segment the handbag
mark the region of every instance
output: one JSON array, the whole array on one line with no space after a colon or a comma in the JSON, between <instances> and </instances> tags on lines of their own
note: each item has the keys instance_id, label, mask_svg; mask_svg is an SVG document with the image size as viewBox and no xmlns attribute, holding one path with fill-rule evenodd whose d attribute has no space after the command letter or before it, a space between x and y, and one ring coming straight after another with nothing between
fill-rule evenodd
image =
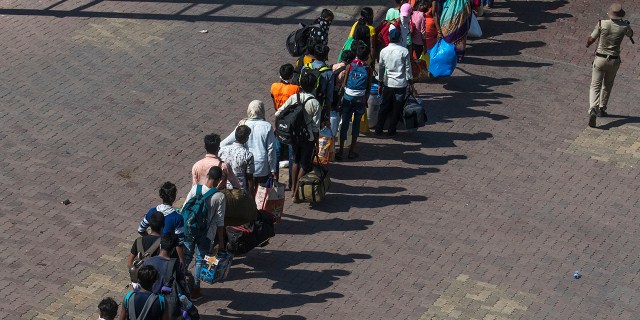
<instances>
[{"instance_id":1,"label":"handbag","mask_svg":"<svg viewBox=\"0 0 640 320\"><path fill-rule=\"evenodd\" d=\"M468 32L468 37L477 38L483 37L482 36L482 31L477 18L475 14L472 14L469 31Z\"/></svg>"},{"instance_id":2,"label":"handbag","mask_svg":"<svg viewBox=\"0 0 640 320\"><path fill-rule=\"evenodd\" d=\"M444 39L440 39L433 48L429 51L430 59L430 63L428 69L432 76L437 77L446 77L451 75L455 69L457 62L457 56L455 50L455 45L451 43L446 42Z\"/></svg>"},{"instance_id":3,"label":"handbag","mask_svg":"<svg viewBox=\"0 0 640 320\"><path fill-rule=\"evenodd\" d=\"M274 180L270 176L265 183L259 185L256 195L255 200L257 208L272 213L276 217L277 221L280 221L282 215L285 202L285 185Z\"/></svg>"}]
</instances>

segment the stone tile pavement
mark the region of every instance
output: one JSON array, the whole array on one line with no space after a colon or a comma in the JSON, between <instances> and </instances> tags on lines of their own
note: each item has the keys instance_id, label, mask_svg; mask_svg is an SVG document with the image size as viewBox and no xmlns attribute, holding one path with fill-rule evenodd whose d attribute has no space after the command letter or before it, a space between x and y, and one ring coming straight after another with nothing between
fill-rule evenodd
<instances>
[{"instance_id":1,"label":"stone tile pavement","mask_svg":"<svg viewBox=\"0 0 640 320\"><path fill-rule=\"evenodd\" d=\"M362 138L361 161L331 164L333 187L326 201L313 207L288 204L286 218L269 246L237 259L228 281L205 289L208 298L198 305L205 319L632 319L639 315L638 262L638 124L637 110L639 58L637 49L625 42L623 65L610 102L611 118L599 119L599 129L586 129L587 94L592 50L584 48L584 41L608 5L594 1L512 1L498 1L494 10L480 20L486 38L470 42L467 58L452 77L416 87L429 105L430 125L418 132L391 139ZM99 299L110 294L119 300L126 290L125 258L141 216L157 201L156 188L165 180L176 182L182 195L188 190L190 165L203 155L201 136L212 131L227 135L253 98L269 101L268 86L277 79L277 66L290 60L281 44L297 22L314 18L319 1L309 2L310 7L256 0L239 3L225 0L180 1L0 1L0 78L0 249L1 283L0 319L93 319ZM334 58L351 22L341 16L330 32ZM626 0L630 21L639 23L640 5ZM345 1L347 15L360 3ZM580 281L570 278L575 269L584 273Z\"/></svg>"}]
</instances>

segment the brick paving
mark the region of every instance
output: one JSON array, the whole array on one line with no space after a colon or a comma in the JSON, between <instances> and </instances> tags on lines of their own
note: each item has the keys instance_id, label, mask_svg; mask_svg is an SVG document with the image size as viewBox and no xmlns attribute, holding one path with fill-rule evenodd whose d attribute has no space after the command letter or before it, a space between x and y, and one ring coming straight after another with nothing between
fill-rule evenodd
<instances>
[{"instance_id":1,"label":"brick paving","mask_svg":"<svg viewBox=\"0 0 640 320\"><path fill-rule=\"evenodd\" d=\"M390 139L362 138L361 161L330 165L333 182L327 201L313 207L288 204L285 217L270 245L237 259L227 282L205 288L206 300L198 304L204 319L634 319L640 314L638 217L638 102L640 59L637 48L625 42L621 71L609 105L613 117L599 120L599 129L586 128L586 111L592 49L584 48L585 39L608 6L596 0L499 2L481 21L486 38L469 43L468 57L451 78L416 86L429 105L430 125L420 131ZM1 283L0 319L94 319L97 302L107 294L121 299L126 286L125 258L141 216L156 202L157 187L166 179L177 183L180 195L187 193L190 166L203 155L201 136L212 131L227 135L252 99L268 100L268 85L277 79L277 66L290 60L281 43L297 22L318 15L314 8L264 1L129 1L38 1L0 0L0 57L0 148L4 151L0 168L0 217ZM350 23L341 19L331 29L334 58ZM640 4L624 1L631 22L640 25ZM580 281L570 278L575 269L584 273ZM353 14L352 6L342 12Z\"/></svg>"}]
</instances>

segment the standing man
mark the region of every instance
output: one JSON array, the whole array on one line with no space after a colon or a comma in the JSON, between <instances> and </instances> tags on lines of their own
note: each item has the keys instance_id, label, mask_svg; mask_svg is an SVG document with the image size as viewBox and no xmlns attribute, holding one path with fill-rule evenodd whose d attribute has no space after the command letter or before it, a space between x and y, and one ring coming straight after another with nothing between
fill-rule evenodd
<instances>
[{"instance_id":1,"label":"standing man","mask_svg":"<svg viewBox=\"0 0 640 320\"><path fill-rule=\"evenodd\" d=\"M254 182L254 174L255 168L253 155L245 145L247 142L252 131L247 125L241 125L236 128L234 133L235 141L230 145L223 146L220 150L219 155L222 160L230 164L234 173L238 179L241 185L241 187L254 196L255 191ZM227 187L229 187L231 183L227 182Z\"/></svg>"},{"instance_id":2,"label":"standing man","mask_svg":"<svg viewBox=\"0 0 640 320\"><path fill-rule=\"evenodd\" d=\"M205 229L203 234L190 235L189 237L185 236L185 270L189 265L195 256L194 286L190 297L192 301L199 300L202 296L200 289L200 283L199 274L204 256L213 253L213 242L217 235L218 239L219 251L223 251L225 247L224 234L224 221L226 206L224 193L215 191L215 186L219 185L223 176L222 169L217 166L209 168L205 185L196 184L192 188L186 198L185 203L181 211L184 215L188 207L197 205L189 201L196 196L203 196L207 213L206 224L206 229L196 225L197 230Z\"/></svg>"},{"instance_id":3,"label":"standing man","mask_svg":"<svg viewBox=\"0 0 640 320\"><path fill-rule=\"evenodd\" d=\"M378 80L382 85L378 88L382 95L382 100L378 116L378 120L375 131L377 135L382 134L385 123L388 117L390 117L390 124L388 130L388 135L392 136L396 134L397 124L402 114L407 94L407 87L412 81L412 74L409 51L402 42L401 31L392 25L389 29L389 36L390 44L380 51Z\"/></svg>"},{"instance_id":4,"label":"standing man","mask_svg":"<svg viewBox=\"0 0 640 320\"><path fill-rule=\"evenodd\" d=\"M220 135L213 133L204 137L204 141L206 153L205 157L194 164L192 168L192 186L199 184L204 185L209 177L207 175L210 168L216 166L222 168L222 177L218 185L214 185L218 190L225 189L227 185L227 181L229 181L232 187L239 190L241 187L239 182L228 164L223 162L218 156L221 140Z\"/></svg>"},{"instance_id":5,"label":"standing man","mask_svg":"<svg viewBox=\"0 0 640 320\"><path fill-rule=\"evenodd\" d=\"M320 102L314 97L313 93L317 79L312 73L301 74L300 80L301 92L291 96L275 114L276 118L291 106L304 108L304 120L307 125L307 130L310 138L306 141L299 141L291 146L293 157L292 169L291 176L293 193L292 198L294 203L302 202L298 198L298 183L299 179L312 169L312 159L318 149L319 134L321 119L321 109Z\"/></svg>"},{"instance_id":6,"label":"standing man","mask_svg":"<svg viewBox=\"0 0 640 320\"><path fill-rule=\"evenodd\" d=\"M596 127L596 118L598 114L603 117L607 115L606 111L608 101L620 63L620 46L625 36L629 37L633 43L633 32L628 21L621 19L625 16L625 12L620 4L615 3L610 6L608 12L609 20L600 20L591 35L588 39L586 45L588 47L594 43L599 38L592 69L592 76L589 99L590 104L589 109L589 127Z\"/></svg>"}]
</instances>

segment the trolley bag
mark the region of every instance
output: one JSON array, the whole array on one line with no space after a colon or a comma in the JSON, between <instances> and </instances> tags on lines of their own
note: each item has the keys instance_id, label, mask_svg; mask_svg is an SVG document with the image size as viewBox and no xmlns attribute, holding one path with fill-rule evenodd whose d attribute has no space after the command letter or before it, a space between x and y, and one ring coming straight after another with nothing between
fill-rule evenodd
<instances>
[{"instance_id":1,"label":"trolley bag","mask_svg":"<svg viewBox=\"0 0 640 320\"><path fill-rule=\"evenodd\" d=\"M207 255L206 254L203 260L203 265L200 271L199 276L200 280L205 282L211 284L224 280L227 276L232 263L233 258L233 254L226 252L219 252L216 256L212 257Z\"/></svg>"},{"instance_id":2,"label":"trolley bag","mask_svg":"<svg viewBox=\"0 0 640 320\"><path fill-rule=\"evenodd\" d=\"M269 244L269 239L275 236L274 223L277 217L266 211L260 209L257 213L258 218L253 224L253 230L251 230L245 226L226 227L225 230L227 237L226 250L236 255L241 255L246 253L256 247L263 247Z\"/></svg>"},{"instance_id":3,"label":"trolley bag","mask_svg":"<svg viewBox=\"0 0 640 320\"><path fill-rule=\"evenodd\" d=\"M316 163L317 164L313 164L313 169L301 178L298 183L298 200L311 203L318 203L323 200L330 185L330 178L328 173L328 169L324 166Z\"/></svg>"},{"instance_id":4,"label":"trolley bag","mask_svg":"<svg viewBox=\"0 0 640 320\"><path fill-rule=\"evenodd\" d=\"M225 220L225 226L236 226L255 221L257 208L255 199L253 199L245 189L226 189L221 191L225 196L226 203Z\"/></svg>"}]
</instances>

